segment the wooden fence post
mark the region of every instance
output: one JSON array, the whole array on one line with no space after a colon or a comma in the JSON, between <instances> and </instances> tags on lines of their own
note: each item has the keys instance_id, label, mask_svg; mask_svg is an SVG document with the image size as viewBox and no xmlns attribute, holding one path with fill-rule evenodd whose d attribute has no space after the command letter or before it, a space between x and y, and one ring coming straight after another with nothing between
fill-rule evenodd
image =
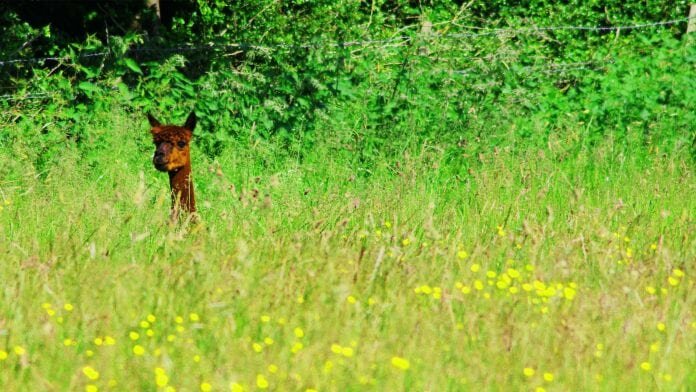
<instances>
[{"instance_id":1,"label":"wooden fence post","mask_svg":"<svg viewBox=\"0 0 696 392\"><path fill-rule=\"evenodd\" d=\"M432 26L433 28L432 22L427 20L423 20L422 22L420 34L422 38L429 41L429 39L432 33ZM418 50L420 56L429 56L429 49L426 45L430 45L428 41L425 46L421 46Z\"/></svg>"},{"instance_id":2,"label":"wooden fence post","mask_svg":"<svg viewBox=\"0 0 696 392\"><path fill-rule=\"evenodd\" d=\"M696 31L696 3L692 3L690 6L689 18L687 26L687 34Z\"/></svg>"},{"instance_id":3,"label":"wooden fence post","mask_svg":"<svg viewBox=\"0 0 696 392\"><path fill-rule=\"evenodd\" d=\"M161 19L160 2L160 0L146 0L146 7L152 9L153 7L158 19Z\"/></svg>"}]
</instances>

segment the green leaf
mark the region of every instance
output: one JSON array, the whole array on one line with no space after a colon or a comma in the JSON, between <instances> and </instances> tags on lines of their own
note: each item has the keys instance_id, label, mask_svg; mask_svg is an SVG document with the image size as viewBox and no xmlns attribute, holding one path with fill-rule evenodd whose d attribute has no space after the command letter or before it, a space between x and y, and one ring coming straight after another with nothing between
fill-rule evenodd
<instances>
[{"instance_id":1,"label":"green leaf","mask_svg":"<svg viewBox=\"0 0 696 392\"><path fill-rule=\"evenodd\" d=\"M98 86L92 83L88 82L80 82L77 87L81 90L82 90L86 92L98 92L99 90Z\"/></svg>"},{"instance_id":2,"label":"green leaf","mask_svg":"<svg viewBox=\"0 0 696 392\"><path fill-rule=\"evenodd\" d=\"M141 75L143 74L142 70L136 62L136 61L130 58L125 58L125 64L128 68L137 73Z\"/></svg>"},{"instance_id":3,"label":"green leaf","mask_svg":"<svg viewBox=\"0 0 696 392\"><path fill-rule=\"evenodd\" d=\"M213 112L218 110L219 108L218 103L212 100L207 100L202 102L206 108Z\"/></svg>"},{"instance_id":4,"label":"green leaf","mask_svg":"<svg viewBox=\"0 0 696 392\"><path fill-rule=\"evenodd\" d=\"M126 98L127 99L131 99L132 95L129 90L127 85L126 84L121 82L121 83L118 84L118 89L122 96Z\"/></svg>"}]
</instances>

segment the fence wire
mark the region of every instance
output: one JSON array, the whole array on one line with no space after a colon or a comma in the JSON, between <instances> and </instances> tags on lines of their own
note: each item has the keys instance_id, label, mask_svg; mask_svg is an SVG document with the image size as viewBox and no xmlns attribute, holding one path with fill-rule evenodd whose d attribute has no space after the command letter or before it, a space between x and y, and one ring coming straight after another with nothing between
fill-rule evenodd
<instances>
[{"instance_id":1,"label":"fence wire","mask_svg":"<svg viewBox=\"0 0 696 392\"><path fill-rule=\"evenodd\" d=\"M458 33L448 34L449 37L454 38L474 37L501 34L510 34L514 35L521 34L527 34L540 32L559 31L567 30L605 32L625 30L633 30L672 25L687 22L695 17L688 17L684 18L650 23L630 25L616 26L547 26L523 28L518 29L508 28L485 29L485 32L469 33Z\"/></svg>"},{"instance_id":2,"label":"fence wire","mask_svg":"<svg viewBox=\"0 0 696 392\"><path fill-rule=\"evenodd\" d=\"M410 36L401 35L390 38L358 40L338 42L334 41L323 41L298 44L289 44L283 43L275 44L237 43L196 45L188 44L165 48L143 47L128 49L128 53L173 53L210 50L215 50L225 52L231 50L258 50L271 51L283 49L305 49L362 47L380 44L405 43L414 39ZM632 30L674 25L687 22L696 17L687 17L679 19L631 25L611 26L547 26L523 28L497 28L493 29L481 28L478 32L464 33L449 33L445 34L431 33L425 36L429 39L449 39L482 37L496 35L519 35L553 31L572 30L602 32L626 30ZM48 61L69 61L70 57L53 57L0 60L0 66L22 63L38 63ZM80 54L76 58L105 57L113 53L109 50L99 52Z\"/></svg>"},{"instance_id":3,"label":"fence wire","mask_svg":"<svg viewBox=\"0 0 696 392\"><path fill-rule=\"evenodd\" d=\"M163 48L145 47L129 48L126 53L179 53L209 50L225 53L242 50L259 50L264 51L304 49L367 47L374 45L383 45L396 44L400 46L413 40L413 36L399 35L390 38L347 41L342 42L330 41L296 44L266 44L238 43L195 45L189 44ZM674 25L687 22L695 17L686 18L639 24L615 26L548 26L521 28L475 28L477 32L465 33L451 33L445 34L431 33L425 36L426 39L454 39L484 37L496 35L518 35L557 31L580 31L603 32L642 29ZM546 74L559 74L574 71L597 71L607 68L598 61L586 61L570 63L555 63L539 65L528 65L512 70L518 72L538 72ZM19 95L5 94L0 96L0 101L18 101L44 99L50 99L60 95L55 93L41 92ZM57 57L53 56L40 58L10 59L0 61L0 67L20 63L39 63L47 61L66 62L71 61L71 57ZM430 70L438 73L446 73L450 75L467 76L480 68L473 67L464 69L450 69ZM457 60L483 60L487 62L503 59L503 56L494 56L482 56L457 57ZM105 57L114 54L111 50L80 54L73 57L84 58ZM613 60L604 60L604 64L612 64ZM14 87L0 87L0 89L10 90Z\"/></svg>"},{"instance_id":4,"label":"fence wire","mask_svg":"<svg viewBox=\"0 0 696 392\"><path fill-rule=\"evenodd\" d=\"M596 71L606 69L606 64L610 64L614 62L613 60L607 60L602 63L595 61L591 61L567 63L555 63L539 65L532 65L520 67L516 69L511 69L508 71L520 74L536 72L546 74L555 74L568 73L574 71ZM40 92L38 93L31 93L17 96L9 94L0 95L0 101L19 101L45 99L50 99L62 95L58 94L53 94L46 92ZM463 69L432 69L428 72L432 74L446 74L452 76L466 77L473 74L477 71L480 71L475 74L480 74L481 68L474 67ZM218 90L216 95L222 95L230 90ZM115 86L110 90L118 90ZM6 89L11 87L0 87Z\"/></svg>"}]
</instances>

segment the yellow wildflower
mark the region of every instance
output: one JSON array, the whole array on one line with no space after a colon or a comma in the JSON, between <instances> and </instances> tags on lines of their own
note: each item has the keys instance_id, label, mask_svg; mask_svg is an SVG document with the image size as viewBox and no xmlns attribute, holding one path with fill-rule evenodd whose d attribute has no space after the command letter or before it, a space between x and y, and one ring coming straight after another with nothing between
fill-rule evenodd
<instances>
[{"instance_id":1,"label":"yellow wildflower","mask_svg":"<svg viewBox=\"0 0 696 392\"><path fill-rule=\"evenodd\" d=\"M563 290L563 295L566 299L570 301L574 299L576 295L576 290L570 287L565 287Z\"/></svg>"},{"instance_id":2,"label":"yellow wildflower","mask_svg":"<svg viewBox=\"0 0 696 392\"><path fill-rule=\"evenodd\" d=\"M268 388L269 384L267 380L264 375L260 374L258 374L256 378L256 384L259 389L264 389Z\"/></svg>"},{"instance_id":3,"label":"yellow wildflower","mask_svg":"<svg viewBox=\"0 0 696 392\"><path fill-rule=\"evenodd\" d=\"M234 382L233 381L230 385L230 391L233 392L244 392L244 389L242 385L238 383Z\"/></svg>"},{"instance_id":4,"label":"yellow wildflower","mask_svg":"<svg viewBox=\"0 0 696 392\"><path fill-rule=\"evenodd\" d=\"M434 299L440 299L442 296L442 291L440 287L435 287L433 290L433 294L432 294Z\"/></svg>"},{"instance_id":5,"label":"yellow wildflower","mask_svg":"<svg viewBox=\"0 0 696 392\"><path fill-rule=\"evenodd\" d=\"M391 358L391 365L401 370L408 370L410 367L410 362L406 359L401 357L395 356Z\"/></svg>"},{"instance_id":6,"label":"yellow wildflower","mask_svg":"<svg viewBox=\"0 0 696 392\"><path fill-rule=\"evenodd\" d=\"M97 380L100 376L99 372L90 366L86 366L82 368L82 370L86 377L91 380Z\"/></svg>"},{"instance_id":7,"label":"yellow wildflower","mask_svg":"<svg viewBox=\"0 0 696 392\"><path fill-rule=\"evenodd\" d=\"M292 345L291 350L291 352L294 354L298 353L303 348L303 344L300 342L296 342Z\"/></svg>"},{"instance_id":8,"label":"yellow wildflower","mask_svg":"<svg viewBox=\"0 0 696 392\"><path fill-rule=\"evenodd\" d=\"M155 378L156 384L157 386L162 388L167 386L169 381L169 379L167 375L163 372L159 373L157 373Z\"/></svg>"}]
</instances>

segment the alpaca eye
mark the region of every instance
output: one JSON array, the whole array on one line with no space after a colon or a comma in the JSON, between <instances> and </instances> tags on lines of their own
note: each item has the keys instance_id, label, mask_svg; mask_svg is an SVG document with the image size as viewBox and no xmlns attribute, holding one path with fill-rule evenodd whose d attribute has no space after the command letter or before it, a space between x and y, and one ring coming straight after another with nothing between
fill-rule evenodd
<instances>
[{"instance_id":1,"label":"alpaca eye","mask_svg":"<svg viewBox=\"0 0 696 392\"><path fill-rule=\"evenodd\" d=\"M182 141L179 141L177 144L179 148L184 148L186 146L186 142Z\"/></svg>"}]
</instances>

